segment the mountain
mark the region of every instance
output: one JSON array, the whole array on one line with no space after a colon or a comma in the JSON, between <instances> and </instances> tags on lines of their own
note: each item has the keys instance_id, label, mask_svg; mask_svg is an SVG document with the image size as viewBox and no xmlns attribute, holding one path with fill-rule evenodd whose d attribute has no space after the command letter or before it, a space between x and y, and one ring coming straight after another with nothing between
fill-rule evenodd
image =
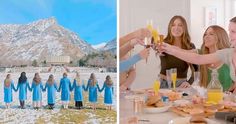
<instances>
[{"instance_id":1,"label":"mountain","mask_svg":"<svg viewBox=\"0 0 236 124\"><path fill-rule=\"evenodd\" d=\"M116 54L117 48L117 42L116 38L110 41L103 47L103 51L109 51L113 53L114 54Z\"/></svg>"},{"instance_id":2,"label":"mountain","mask_svg":"<svg viewBox=\"0 0 236 124\"><path fill-rule=\"evenodd\" d=\"M58 24L55 18L52 17L47 19L43 19L27 24L4 24L0 25L0 60L6 60L4 61L0 61L0 65L5 63L9 65L16 62L20 62L26 64L35 60L39 62L44 61L46 56L70 56L72 60L80 58L85 55L96 51L92 46L85 41L80 38L77 34L69 30Z\"/></svg>"},{"instance_id":3,"label":"mountain","mask_svg":"<svg viewBox=\"0 0 236 124\"><path fill-rule=\"evenodd\" d=\"M97 50L101 50L106 44L106 42L102 42L102 43L96 45L92 45L93 48Z\"/></svg>"}]
</instances>

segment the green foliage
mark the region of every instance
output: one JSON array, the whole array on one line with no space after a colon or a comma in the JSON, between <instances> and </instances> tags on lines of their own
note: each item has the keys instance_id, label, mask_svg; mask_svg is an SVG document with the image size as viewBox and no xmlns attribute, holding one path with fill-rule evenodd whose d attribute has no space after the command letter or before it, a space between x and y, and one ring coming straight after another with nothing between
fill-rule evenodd
<instances>
[{"instance_id":1,"label":"green foliage","mask_svg":"<svg viewBox=\"0 0 236 124\"><path fill-rule=\"evenodd\" d=\"M38 65L37 60L33 60L32 65L32 66L37 67Z\"/></svg>"}]
</instances>

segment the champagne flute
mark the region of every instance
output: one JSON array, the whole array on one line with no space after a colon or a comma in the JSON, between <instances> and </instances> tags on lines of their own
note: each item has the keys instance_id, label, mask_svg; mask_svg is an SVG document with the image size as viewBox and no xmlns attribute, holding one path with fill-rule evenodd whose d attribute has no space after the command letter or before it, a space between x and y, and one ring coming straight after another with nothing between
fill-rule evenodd
<instances>
[{"instance_id":1,"label":"champagne flute","mask_svg":"<svg viewBox=\"0 0 236 124\"><path fill-rule=\"evenodd\" d=\"M151 47L151 43L149 41L147 37L145 37L144 42L144 47L146 48L150 48ZM146 58L146 64L148 59L149 58Z\"/></svg>"},{"instance_id":2,"label":"champagne flute","mask_svg":"<svg viewBox=\"0 0 236 124\"><path fill-rule=\"evenodd\" d=\"M163 45L162 44L164 40L164 35L159 35L159 45ZM161 56L165 56L161 51L159 55Z\"/></svg>"},{"instance_id":3,"label":"champagne flute","mask_svg":"<svg viewBox=\"0 0 236 124\"><path fill-rule=\"evenodd\" d=\"M177 74L177 69L176 68L172 68L171 70L172 74L171 72L171 77L173 84L173 90L175 91L176 90L176 86Z\"/></svg>"},{"instance_id":4,"label":"champagne flute","mask_svg":"<svg viewBox=\"0 0 236 124\"><path fill-rule=\"evenodd\" d=\"M167 70L166 71L166 80L168 84L168 89L171 89L171 75L172 71L173 70L169 69Z\"/></svg>"}]
</instances>

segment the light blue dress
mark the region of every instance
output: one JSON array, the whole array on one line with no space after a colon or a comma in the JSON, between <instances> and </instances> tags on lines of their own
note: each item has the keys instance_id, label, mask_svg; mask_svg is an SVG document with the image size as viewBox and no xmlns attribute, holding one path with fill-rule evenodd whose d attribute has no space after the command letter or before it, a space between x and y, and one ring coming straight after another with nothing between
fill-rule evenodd
<instances>
[{"instance_id":1,"label":"light blue dress","mask_svg":"<svg viewBox=\"0 0 236 124\"><path fill-rule=\"evenodd\" d=\"M37 84L35 84L37 83L33 81L32 84L32 88L31 86L30 91L33 91L32 95L33 94L32 100L35 102L40 101L42 101L42 93L43 87L42 82L41 82Z\"/></svg>"},{"instance_id":2,"label":"light blue dress","mask_svg":"<svg viewBox=\"0 0 236 124\"><path fill-rule=\"evenodd\" d=\"M17 88L17 92L19 89L19 100L22 101L26 100L27 98L27 88L30 89L31 89L29 85L28 81L26 81L22 83L18 83Z\"/></svg>"},{"instance_id":3,"label":"light blue dress","mask_svg":"<svg viewBox=\"0 0 236 124\"><path fill-rule=\"evenodd\" d=\"M18 90L14 87L14 84L12 80L9 87L5 87L4 85L4 102L7 103L11 103L13 98L12 95L12 88L15 92L16 91Z\"/></svg>"},{"instance_id":4,"label":"light blue dress","mask_svg":"<svg viewBox=\"0 0 236 124\"><path fill-rule=\"evenodd\" d=\"M112 98L114 89L112 84L112 86L108 86L104 81L104 84L101 90L98 91L102 92L105 88L104 95L104 103L107 104L112 104L113 103Z\"/></svg>"},{"instance_id":5,"label":"light blue dress","mask_svg":"<svg viewBox=\"0 0 236 124\"><path fill-rule=\"evenodd\" d=\"M69 79L67 77L63 77L60 81L60 84L58 90L59 92L62 88L61 95L61 101L67 101L67 103L70 99L70 95L71 83Z\"/></svg>"},{"instance_id":6,"label":"light blue dress","mask_svg":"<svg viewBox=\"0 0 236 124\"><path fill-rule=\"evenodd\" d=\"M71 90L72 92L74 88L74 101L83 101L83 97L82 90L84 89L85 91L85 86L84 85L80 86L77 85L77 81L75 79L71 88Z\"/></svg>"},{"instance_id":7,"label":"light blue dress","mask_svg":"<svg viewBox=\"0 0 236 124\"><path fill-rule=\"evenodd\" d=\"M99 88L98 82L97 84L97 81L95 86L91 86L91 84L90 86L91 80L88 80L87 87L86 85L85 91L89 90L89 102L94 103L98 102L97 101L97 90L101 90Z\"/></svg>"},{"instance_id":8,"label":"light blue dress","mask_svg":"<svg viewBox=\"0 0 236 124\"><path fill-rule=\"evenodd\" d=\"M57 84L56 86L56 82L55 82L51 85L47 82L43 91L46 91L47 88L47 92L48 104L55 104L55 94L58 89Z\"/></svg>"}]
</instances>

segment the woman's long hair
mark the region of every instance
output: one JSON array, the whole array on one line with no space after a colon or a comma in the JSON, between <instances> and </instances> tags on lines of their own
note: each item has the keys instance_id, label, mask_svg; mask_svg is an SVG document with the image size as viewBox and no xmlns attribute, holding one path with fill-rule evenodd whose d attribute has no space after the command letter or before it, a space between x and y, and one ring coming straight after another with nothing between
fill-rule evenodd
<instances>
[{"instance_id":1,"label":"woman's long hair","mask_svg":"<svg viewBox=\"0 0 236 124\"><path fill-rule=\"evenodd\" d=\"M78 86L81 86L82 84L80 77L80 76L79 72L76 72L76 76L75 79L77 83Z\"/></svg>"},{"instance_id":2,"label":"woman's long hair","mask_svg":"<svg viewBox=\"0 0 236 124\"><path fill-rule=\"evenodd\" d=\"M11 83L10 73L9 75L8 73L4 81L4 85L5 87L9 87Z\"/></svg>"},{"instance_id":3,"label":"woman's long hair","mask_svg":"<svg viewBox=\"0 0 236 124\"><path fill-rule=\"evenodd\" d=\"M181 36L181 47L184 49L190 50L193 49L193 43L191 43L191 39L189 34L187 25L186 20L181 16L177 15L173 17L172 17L168 25L168 31L167 35L164 40L167 43L173 45L174 43L175 38L174 37L171 32L171 29L173 25L175 20L178 19L180 19L181 23L182 21L183 27L183 34Z\"/></svg>"},{"instance_id":4,"label":"woman's long hair","mask_svg":"<svg viewBox=\"0 0 236 124\"><path fill-rule=\"evenodd\" d=\"M186 19L185 21L184 17L177 15L173 17L172 17L168 25L168 31L167 35L164 40L164 42L165 42L172 45L174 44L175 38L171 32L171 29L173 25L175 20L179 19L182 22L183 26L183 34L181 36L181 48L184 49L188 50L195 49L195 47L193 43L192 44L190 36L189 34ZM193 64L188 63L192 72L196 71L195 70L194 66L193 65ZM193 77L193 72L192 75Z\"/></svg>"},{"instance_id":5,"label":"woman's long hair","mask_svg":"<svg viewBox=\"0 0 236 124\"><path fill-rule=\"evenodd\" d=\"M24 72L22 72L18 80L18 83L25 83L27 80L26 73Z\"/></svg>"},{"instance_id":6,"label":"woman's long hair","mask_svg":"<svg viewBox=\"0 0 236 124\"><path fill-rule=\"evenodd\" d=\"M39 84L41 81L41 77L40 79L39 73L35 73L33 80L36 84Z\"/></svg>"},{"instance_id":7,"label":"woman's long hair","mask_svg":"<svg viewBox=\"0 0 236 124\"><path fill-rule=\"evenodd\" d=\"M203 43L201 47L201 54L209 54L210 52L209 53L209 48L206 47L205 44L204 38L206 33L208 29L212 29L215 35L215 39L216 37L217 43L215 44L215 48L216 46L217 50L219 50L227 48L231 47L230 46L230 44L228 36L226 31L221 27L216 25L211 25L213 26L209 26L204 33L203 39ZM200 85L204 87L207 87L208 83L208 72L207 65L200 65Z\"/></svg>"},{"instance_id":8,"label":"woman's long hair","mask_svg":"<svg viewBox=\"0 0 236 124\"><path fill-rule=\"evenodd\" d=\"M49 85L50 85L54 84L55 80L54 81L54 76L51 74L50 73L48 80L47 81Z\"/></svg>"},{"instance_id":9,"label":"woman's long hair","mask_svg":"<svg viewBox=\"0 0 236 124\"><path fill-rule=\"evenodd\" d=\"M89 80L91 81L90 84L90 86L95 86L97 82L96 78L94 73L91 73Z\"/></svg>"},{"instance_id":10,"label":"woman's long hair","mask_svg":"<svg viewBox=\"0 0 236 124\"><path fill-rule=\"evenodd\" d=\"M108 86L112 86L113 85L113 81L111 79L110 75L107 75L106 77L106 81L105 82Z\"/></svg>"}]
</instances>

